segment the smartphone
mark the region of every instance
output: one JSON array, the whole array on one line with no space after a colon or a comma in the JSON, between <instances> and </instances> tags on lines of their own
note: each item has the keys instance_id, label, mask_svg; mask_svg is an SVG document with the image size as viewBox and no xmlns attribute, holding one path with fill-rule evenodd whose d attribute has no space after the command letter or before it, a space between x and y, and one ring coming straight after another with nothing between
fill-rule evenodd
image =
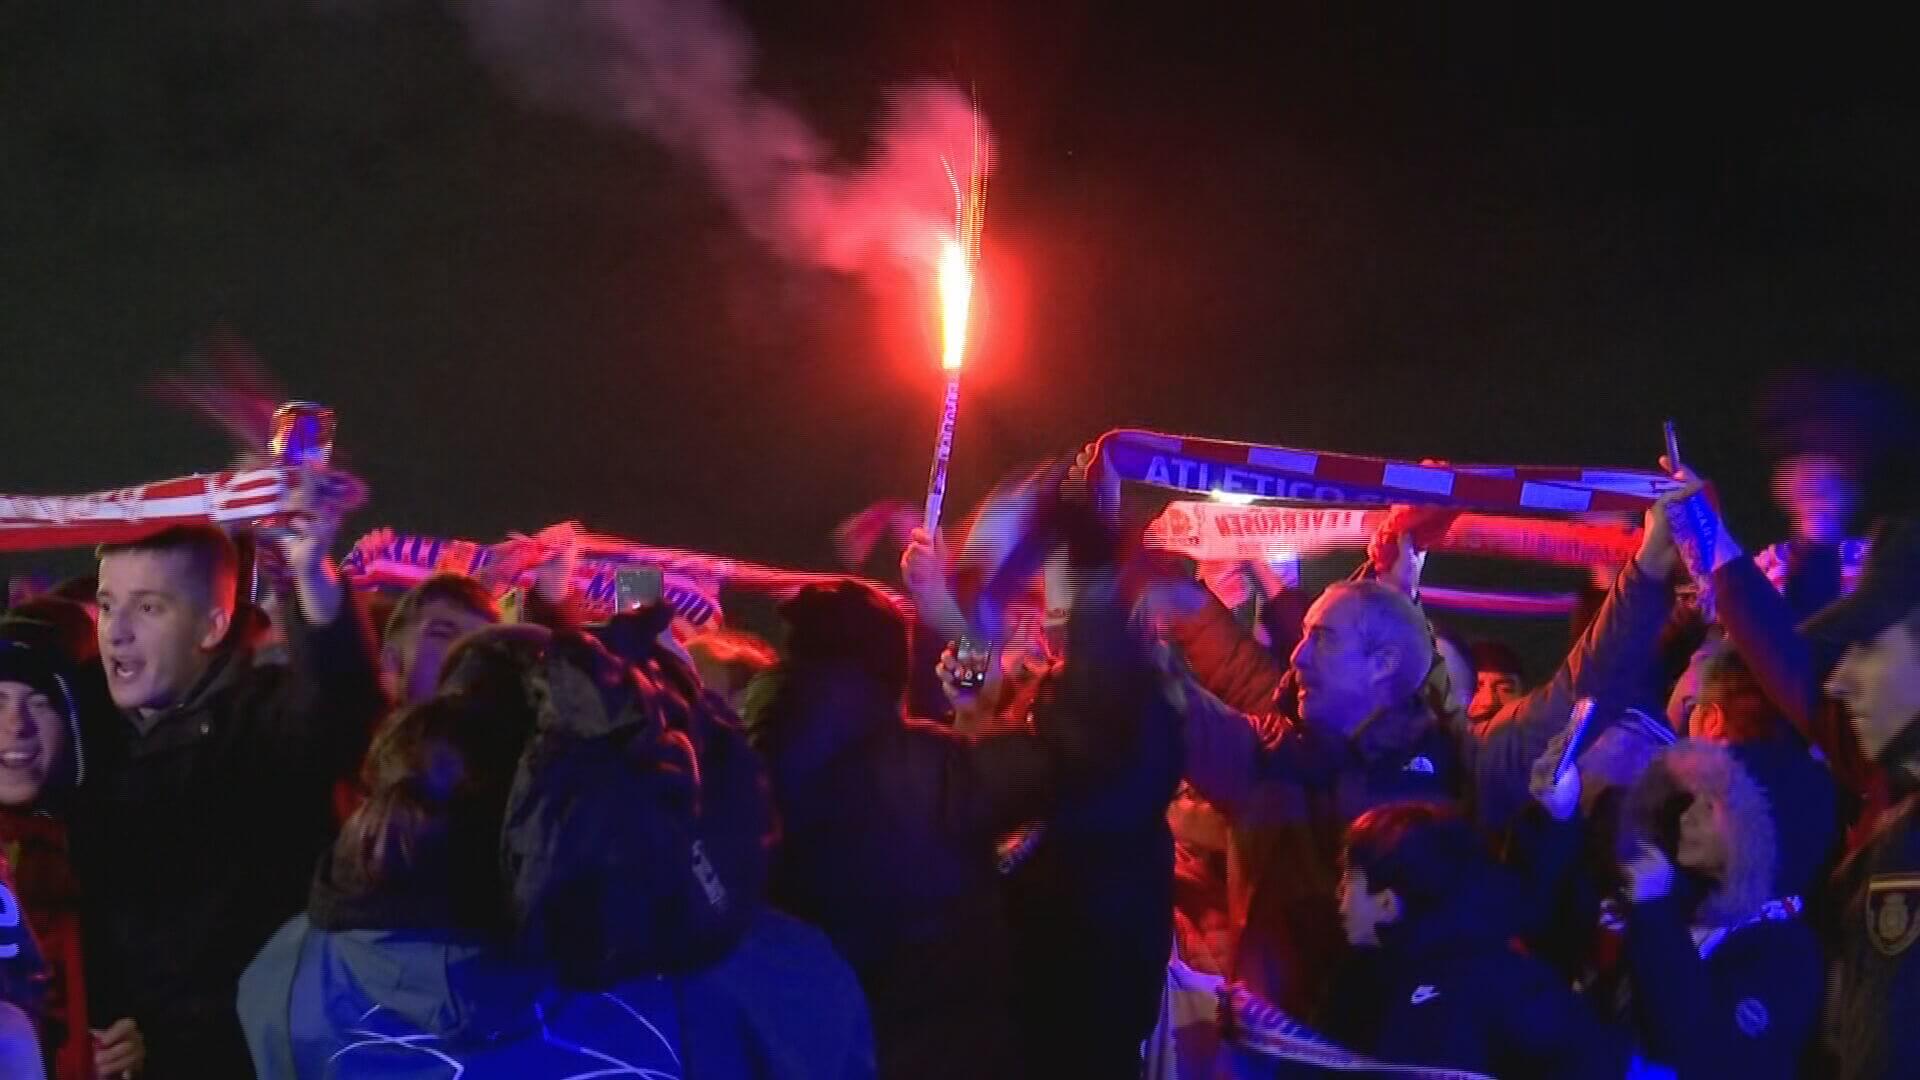
<instances>
[{"instance_id":1,"label":"smartphone","mask_svg":"<svg viewBox=\"0 0 1920 1080\"><path fill-rule=\"evenodd\" d=\"M1673 420L1669 419L1664 422L1664 437L1666 454L1671 471L1677 472L1682 466L1675 424Z\"/></svg>"},{"instance_id":2,"label":"smartphone","mask_svg":"<svg viewBox=\"0 0 1920 1080\"><path fill-rule=\"evenodd\" d=\"M664 574L660 567L636 567L620 570L616 577L616 595L617 611L630 612L659 601L664 593Z\"/></svg>"},{"instance_id":3,"label":"smartphone","mask_svg":"<svg viewBox=\"0 0 1920 1080\"><path fill-rule=\"evenodd\" d=\"M991 661L990 646L978 644L965 637L955 642L955 659L961 671L955 681L957 686L969 689L978 689L984 686Z\"/></svg>"}]
</instances>

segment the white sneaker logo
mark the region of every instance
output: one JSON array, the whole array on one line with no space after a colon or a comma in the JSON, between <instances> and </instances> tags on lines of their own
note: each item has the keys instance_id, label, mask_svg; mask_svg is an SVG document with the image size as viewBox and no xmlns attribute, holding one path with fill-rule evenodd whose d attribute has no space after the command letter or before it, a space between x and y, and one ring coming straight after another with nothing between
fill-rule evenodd
<instances>
[{"instance_id":1,"label":"white sneaker logo","mask_svg":"<svg viewBox=\"0 0 1920 1080\"><path fill-rule=\"evenodd\" d=\"M1416 988L1410 998L1410 1003L1414 1005L1422 1004L1438 997L1439 993L1432 985L1423 985Z\"/></svg>"}]
</instances>

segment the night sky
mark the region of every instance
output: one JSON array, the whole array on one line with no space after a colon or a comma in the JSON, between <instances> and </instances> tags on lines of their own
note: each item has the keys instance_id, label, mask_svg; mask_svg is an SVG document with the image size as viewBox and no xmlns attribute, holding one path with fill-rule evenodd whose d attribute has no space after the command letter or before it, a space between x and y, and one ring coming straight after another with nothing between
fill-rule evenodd
<instances>
[{"instance_id":1,"label":"night sky","mask_svg":"<svg viewBox=\"0 0 1920 1080\"><path fill-rule=\"evenodd\" d=\"M1252 22L1227 5L869 3L736 5L759 42L761 81L857 158L888 86L928 76L972 87L1001 138L986 224L984 339L969 371L948 506L966 509L1006 470L1122 424L1339 451L1530 463L1650 465L1664 415L1676 416L1691 461L1718 478L1745 530L1776 536L1751 416L1762 375L1783 365L1846 366L1920 382L1917 110L1893 95L1911 35L1878 25L1737 22L1594 4L1582 15L1536 9L1560 5L1278 4ZM347 532L374 526L486 540L567 518L638 539L794 565L830 566L833 523L882 497L920 498L941 388L922 313L855 280L780 262L740 230L703 175L636 133L523 104L475 59L451 3L204 3L26 0L0 8L0 345L9 393L4 491L71 494L222 466L221 437L142 390L222 325L251 341L292 393L337 407L341 459L371 482L376 502Z\"/></svg>"}]
</instances>

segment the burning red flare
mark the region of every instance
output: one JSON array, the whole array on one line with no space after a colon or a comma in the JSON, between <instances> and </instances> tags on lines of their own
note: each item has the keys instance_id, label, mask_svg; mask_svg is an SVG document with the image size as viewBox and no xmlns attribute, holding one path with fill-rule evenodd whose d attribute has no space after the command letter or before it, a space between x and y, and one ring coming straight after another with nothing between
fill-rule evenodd
<instances>
[{"instance_id":1,"label":"burning red flare","mask_svg":"<svg viewBox=\"0 0 1920 1080\"><path fill-rule=\"evenodd\" d=\"M946 375L946 395L929 483L924 523L927 533L936 535L944 499L959 397L961 368L964 358L984 210L986 154L976 109L972 168L963 187L948 160L942 160L955 195L955 230L951 238L942 239L936 272L944 336L942 360Z\"/></svg>"},{"instance_id":2,"label":"burning red flare","mask_svg":"<svg viewBox=\"0 0 1920 1080\"><path fill-rule=\"evenodd\" d=\"M943 242L938 269L938 284L943 320L944 340L943 367L950 372L961 368L964 356L973 286L973 277L967 252L959 241L950 239Z\"/></svg>"}]
</instances>

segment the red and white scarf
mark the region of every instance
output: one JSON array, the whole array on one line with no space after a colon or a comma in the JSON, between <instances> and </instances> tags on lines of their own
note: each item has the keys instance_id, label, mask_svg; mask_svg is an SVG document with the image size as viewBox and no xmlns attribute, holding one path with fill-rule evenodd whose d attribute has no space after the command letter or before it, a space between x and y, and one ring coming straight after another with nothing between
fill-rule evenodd
<instances>
[{"instance_id":1,"label":"red and white scarf","mask_svg":"<svg viewBox=\"0 0 1920 1080\"><path fill-rule=\"evenodd\" d=\"M262 468L191 476L102 492L68 496L0 495L0 551L44 550L134 541L171 526L187 524L237 525L274 517L284 509L290 487L285 469Z\"/></svg>"},{"instance_id":2,"label":"red and white scarf","mask_svg":"<svg viewBox=\"0 0 1920 1080\"><path fill-rule=\"evenodd\" d=\"M1671 477L1639 470L1490 465L1442 465L1242 443L1125 429L1108 432L1097 444L1097 463L1106 482L1126 481L1206 495L1215 493L1308 502L1436 505L1509 513L1642 512L1661 495L1680 487Z\"/></svg>"},{"instance_id":3,"label":"red and white scarf","mask_svg":"<svg viewBox=\"0 0 1920 1080\"><path fill-rule=\"evenodd\" d=\"M1340 506L1241 506L1201 500L1183 500L1169 503L1147 528L1143 542L1149 547L1180 554L1201 562L1232 561L1321 554L1340 548L1365 548L1389 517L1391 510ZM1465 513L1459 515L1434 545L1433 550L1522 559L1572 567L1618 566L1634 555L1640 541L1638 528L1614 524Z\"/></svg>"},{"instance_id":4,"label":"red and white scarf","mask_svg":"<svg viewBox=\"0 0 1920 1080\"><path fill-rule=\"evenodd\" d=\"M720 589L729 586L782 595L806 586L847 580L845 576L786 570L718 556L642 544L601 534L580 533L572 585L592 622L611 618L617 606L619 573L638 567L658 568L662 574L663 598L694 630L719 626L723 614L719 600ZM499 591L531 587L540 551L550 542L538 537L516 537L491 546L470 541L405 535L382 528L364 536L343 561L342 570L357 586L407 588L435 572L459 573L480 580ZM881 589L893 602L905 604L894 592Z\"/></svg>"}]
</instances>

